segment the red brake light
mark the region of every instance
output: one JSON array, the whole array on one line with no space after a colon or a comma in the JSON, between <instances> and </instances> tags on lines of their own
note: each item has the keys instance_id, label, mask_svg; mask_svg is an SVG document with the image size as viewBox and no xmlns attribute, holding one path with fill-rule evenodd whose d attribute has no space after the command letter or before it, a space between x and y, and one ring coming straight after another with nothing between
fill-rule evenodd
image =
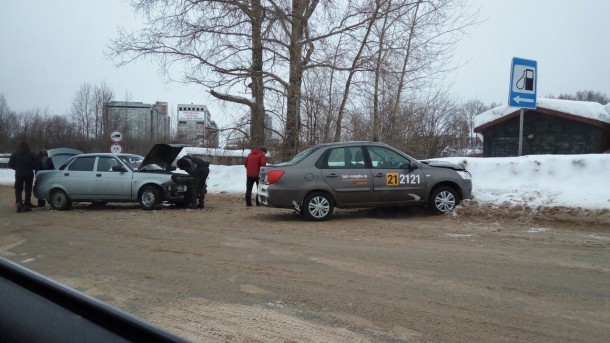
<instances>
[{"instance_id":1,"label":"red brake light","mask_svg":"<svg viewBox=\"0 0 610 343\"><path fill-rule=\"evenodd\" d=\"M283 176L284 172L283 170L271 170L266 173L266 184L273 184Z\"/></svg>"}]
</instances>

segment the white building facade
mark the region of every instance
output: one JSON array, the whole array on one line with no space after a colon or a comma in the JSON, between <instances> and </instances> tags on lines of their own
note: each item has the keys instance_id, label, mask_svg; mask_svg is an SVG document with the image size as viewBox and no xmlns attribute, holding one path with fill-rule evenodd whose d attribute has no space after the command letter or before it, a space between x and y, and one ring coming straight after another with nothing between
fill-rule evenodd
<instances>
[{"instance_id":1,"label":"white building facade","mask_svg":"<svg viewBox=\"0 0 610 343\"><path fill-rule=\"evenodd\" d=\"M195 104L177 104L177 141L181 143L188 144L192 146L207 147L218 147L219 143L218 126L211 118L211 114L205 105Z\"/></svg>"}]
</instances>

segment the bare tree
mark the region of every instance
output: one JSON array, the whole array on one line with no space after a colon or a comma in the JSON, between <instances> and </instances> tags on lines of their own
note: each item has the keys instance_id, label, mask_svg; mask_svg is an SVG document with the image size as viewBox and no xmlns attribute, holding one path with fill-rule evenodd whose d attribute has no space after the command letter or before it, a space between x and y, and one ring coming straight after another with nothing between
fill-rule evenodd
<instances>
[{"instance_id":1,"label":"bare tree","mask_svg":"<svg viewBox=\"0 0 610 343\"><path fill-rule=\"evenodd\" d=\"M153 57L167 74L174 66L183 67L182 82L193 82L209 88L212 95L221 100L244 105L249 109L249 121L236 120L236 130L244 131L242 125L249 126L251 143L260 144L265 140L264 132L274 130L283 140L283 159L296 153L301 145L323 140L340 140L344 131L343 118L352 110L348 125L373 125L372 136L376 141L386 136L382 127L398 130L396 125L410 119L401 116L414 114L401 108L431 89L438 78L446 71L452 48L466 28L474 22L473 16L464 13L464 0L417 0L407 1L385 0L356 0L345 2L326 0L208 0L204 1L176 0L170 2L159 0L135 0L132 5L147 19L146 29L133 33L121 32L113 42L111 55L119 65L141 58ZM359 120L357 106L371 108L368 120ZM327 85L303 85L308 80L317 80ZM276 118L276 124L266 123L265 116ZM283 132L274 129L278 123L283 124ZM320 97L326 91L327 100Z\"/></svg>"},{"instance_id":2,"label":"bare tree","mask_svg":"<svg viewBox=\"0 0 610 343\"><path fill-rule=\"evenodd\" d=\"M296 154L299 146L301 88L302 84L303 72L304 66L309 62L314 49L312 41L308 39L310 35L309 22L320 0L293 0L291 6L279 1L270 1L273 7L274 17L279 21L281 29L281 35L274 41L287 49L287 57L289 65L288 74L288 82L282 82L286 90L286 120L284 146L284 157Z\"/></svg>"},{"instance_id":3,"label":"bare tree","mask_svg":"<svg viewBox=\"0 0 610 343\"><path fill-rule=\"evenodd\" d=\"M456 132L457 140L455 148L463 150L475 147L476 145L480 143L480 139L474 131L474 118L478 115L498 105L494 103L487 105L478 100L469 100L459 106L459 110L455 113L454 122L454 126L458 127L458 132ZM465 155L463 152L461 155Z\"/></svg>"},{"instance_id":4,"label":"bare tree","mask_svg":"<svg viewBox=\"0 0 610 343\"><path fill-rule=\"evenodd\" d=\"M95 113L95 103L93 87L88 83L83 83L77 91L73 99L71 111L72 119L77 129L77 131L84 139L91 139L95 138L95 122L96 118Z\"/></svg>"},{"instance_id":5,"label":"bare tree","mask_svg":"<svg viewBox=\"0 0 610 343\"><path fill-rule=\"evenodd\" d=\"M476 13L464 12L465 3L458 0L409 1L376 0L361 3L350 2L351 16L344 14L338 18L357 18L358 26L344 25L351 30L344 30L338 40L327 39L317 46L317 52L311 56L313 61L304 69L309 73L320 67L326 67L332 70L327 80L344 84L340 87L329 85L328 89L340 88L344 92L340 95L341 103L335 112L334 140L357 138L400 142L415 125L414 120L426 120L426 116L418 116L431 111L415 111L411 109L421 107L418 102L431 97L426 94L438 94L435 80L439 80L448 70L453 48L467 27L476 23ZM319 52L328 53L334 50L335 56L321 57ZM344 127L342 118L348 113L351 113ZM326 101L329 107L335 99L330 99ZM338 98L334 91L329 97ZM365 114L369 119L358 118ZM365 125L363 129L353 125ZM317 62L323 59L327 64Z\"/></svg>"},{"instance_id":6,"label":"bare tree","mask_svg":"<svg viewBox=\"0 0 610 343\"><path fill-rule=\"evenodd\" d=\"M11 151L13 148L14 133L16 132L17 126L17 120L15 114L11 112L9 107L3 94L0 92L0 147L1 151Z\"/></svg>"},{"instance_id":7,"label":"bare tree","mask_svg":"<svg viewBox=\"0 0 610 343\"><path fill-rule=\"evenodd\" d=\"M603 105L610 103L610 99L607 95L603 93L598 91L586 90L578 91L577 90L576 94L572 94L564 93L560 94L557 98L559 99L572 100L582 101L597 102ZM553 98L553 95L548 97Z\"/></svg>"},{"instance_id":8,"label":"bare tree","mask_svg":"<svg viewBox=\"0 0 610 343\"><path fill-rule=\"evenodd\" d=\"M85 151L83 147L85 145L78 140L74 127L67 117L62 115L52 115L45 120L45 132L46 134L44 144L49 148L65 146L72 147L81 147L81 150Z\"/></svg>"},{"instance_id":9,"label":"bare tree","mask_svg":"<svg viewBox=\"0 0 610 343\"><path fill-rule=\"evenodd\" d=\"M265 13L260 0L211 0L205 1L177 0L170 3L162 0L141 0L131 2L136 10L147 18L147 27L139 32L129 33L122 30L112 44L110 56L117 60L117 64L123 65L139 58L150 57L156 59L166 74L175 64L184 66L182 82L195 83L210 89L210 94L221 100L244 105L250 109L251 119L250 136L253 144L261 146L264 142L264 81L262 36L264 31ZM241 86L245 91L234 93Z\"/></svg>"},{"instance_id":10,"label":"bare tree","mask_svg":"<svg viewBox=\"0 0 610 343\"><path fill-rule=\"evenodd\" d=\"M426 97L426 92L433 94L444 94L437 92L435 80L440 79L447 71L452 70L449 66L453 53L455 45L463 35L466 28L476 24L476 13L466 13L464 3L458 0L442 0L424 1L418 0L408 4L400 2L388 4L395 9L387 12L390 25L382 25L379 32L380 49L384 51L383 58L378 60L375 69L375 85L381 74L386 89L394 89L393 95L388 98L390 107L386 113L394 118L389 119L392 128L396 128L399 123L403 125L416 119L409 116L414 112L400 110L400 106L408 106L407 102ZM378 137L383 133L375 131L374 136ZM375 103L380 100L375 96ZM376 87L375 94L380 91ZM377 112L373 116L380 116ZM409 115L404 118L403 114Z\"/></svg>"},{"instance_id":11,"label":"bare tree","mask_svg":"<svg viewBox=\"0 0 610 343\"><path fill-rule=\"evenodd\" d=\"M104 112L104 104L112 101L114 94L112 90L108 86L105 82L101 82L98 87L97 85L93 90L94 104L95 122L94 124L95 128L94 133L95 137L100 138L105 137L109 132L111 130L108 126L109 122L107 116Z\"/></svg>"},{"instance_id":12,"label":"bare tree","mask_svg":"<svg viewBox=\"0 0 610 343\"><path fill-rule=\"evenodd\" d=\"M274 62L278 67L272 77L283 89L283 94L286 98L284 153L285 158L296 153L301 143L300 136L301 128L301 107L302 89L304 74L318 68L337 68L345 71L347 67L339 67L335 65L336 59L325 50L318 48L336 44L336 38L342 34L356 30L370 21L368 17L353 9L366 7L364 6L355 6L350 2L342 2L311 0L276 0L270 1L269 17L275 19L279 24L273 27L269 34L265 36L265 42L273 52ZM287 79L281 76L281 70L287 70ZM334 47L335 51L341 50ZM317 49L322 53L316 53Z\"/></svg>"},{"instance_id":13,"label":"bare tree","mask_svg":"<svg viewBox=\"0 0 610 343\"><path fill-rule=\"evenodd\" d=\"M382 8L385 5L386 1L376 0L372 10L367 14L368 22L364 31L364 35L360 42L356 55L354 56L345 82L342 100L337 113L337 124L335 130L334 140L338 142L341 138L341 124L350 92L350 87L353 81L354 75L359 71L365 49L369 43L369 35L371 34L373 26L376 22ZM387 1L388 6L391 6L391 1ZM365 12L365 9L361 10Z\"/></svg>"}]
</instances>

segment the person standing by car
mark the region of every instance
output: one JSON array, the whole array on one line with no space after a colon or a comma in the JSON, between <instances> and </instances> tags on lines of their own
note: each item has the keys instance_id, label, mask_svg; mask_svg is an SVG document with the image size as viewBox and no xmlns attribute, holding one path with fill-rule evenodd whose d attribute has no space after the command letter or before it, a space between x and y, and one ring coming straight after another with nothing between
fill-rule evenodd
<instances>
[{"instance_id":1,"label":"person standing by car","mask_svg":"<svg viewBox=\"0 0 610 343\"><path fill-rule=\"evenodd\" d=\"M37 170L53 170L54 166L52 160L48 155L47 148L43 146L38 154L38 166ZM44 199L38 199L38 207L45 207L46 204Z\"/></svg>"},{"instance_id":2,"label":"person standing by car","mask_svg":"<svg viewBox=\"0 0 610 343\"><path fill-rule=\"evenodd\" d=\"M256 147L249 153L244 162L244 165L246 169L247 175L246 192L245 196L246 204L248 207L252 206L251 195L252 197L252 188L255 183L258 188L259 180L260 168L266 165L266 158L267 148L263 146L259 148ZM259 198L256 195L256 205L260 206Z\"/></svg>"},{"instance_id":3,"label":"person standing by car","mask_svg":"<svg viewBox=\"0 0 610 343\"><path fill-rule=\"evenodd\" d=\"M16 151L10 155L8 166L15 171L15 185L14 183L16 205L18 213L31 211L32 206L31 201L32 189L35 172L38 168L38 160L36 155L30 151L28 143L25 141L21 141ZM25 193L25 198L22 197L22 193Z\"/></svg>"},{"instance_id":4,"label":"person standing by car","mask_svg":"<svg viewBox=\"0 0 610 343\"><path fill-rule=\"evenodd\" d=\"M189 208L193 209L200 208L204 208L204 201L207 190L206 180L209 174L209 162L203 160L199 158L188 155L185 155L176 162L177 166L187 172L194 179L187 183L187 190L186 194L190 198L186 200L190 202Z\"/></svg>"}]
</instances>

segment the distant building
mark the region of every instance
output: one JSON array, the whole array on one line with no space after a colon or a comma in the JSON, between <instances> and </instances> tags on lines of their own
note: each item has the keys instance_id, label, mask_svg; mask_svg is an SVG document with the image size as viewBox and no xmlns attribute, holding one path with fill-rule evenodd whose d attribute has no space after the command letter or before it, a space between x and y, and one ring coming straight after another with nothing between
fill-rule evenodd
<instances>
[{"instance_id":1,"label":"distant building","mask_svg":"<svg viewBox=\"0 0 610 343\"><path fill-rule=\"evenodd\" d=\"M610 150L610 115L608 111L609 107L593 102L538 98L536 109L524 109L522 148L522 155L551 154L575 154L602 153ZM483 157L506 157L518 155L520 118L520 109L503 105L480 114L475 119L475 126L474 131L483 135Z\"/></svg>"},{"instance_id":2,"label":"distant building","mask_svg":"<svg viewBox=\"0 0 610 343\"><path fill-rule=\"evenodd\" d=\"M211 120L210 113L205 105L187 104L179 104L177 107L177 141L181 143L202 147L219 147L219 137L217 124Z\"/></svg>"},{"instance_id":3,"label":"distant building","mask_svg":"<svg viewBox=\"0 0 610 343\"><path fill-rule=\"evenodd\" d=\"M154 143L167 142L171 141L170 129L171 123L170 119L167 113L168 106L167 102L157 102L153 105L140 102L130 102L112 101L104 104L104 127L108 130L107 134L115 130L119 130L123 135L124 139L120 143L123 147L123 152L138 153L145 153Z\"/></svg>"}]
</instances>

